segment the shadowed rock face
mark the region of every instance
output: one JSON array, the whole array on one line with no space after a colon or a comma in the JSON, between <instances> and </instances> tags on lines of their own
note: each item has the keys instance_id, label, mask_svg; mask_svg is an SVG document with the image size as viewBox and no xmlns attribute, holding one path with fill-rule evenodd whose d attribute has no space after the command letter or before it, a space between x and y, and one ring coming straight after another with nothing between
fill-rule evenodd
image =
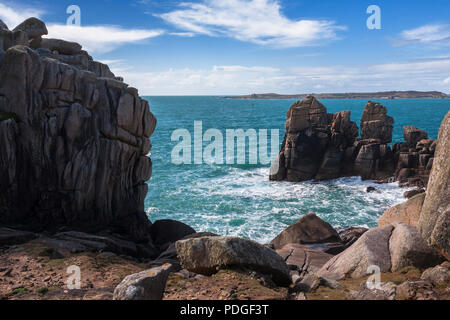
<instances>
[{"instance_id":1,"label":"shadowed rock face","mask_svg":"<svg viewBox=\"0 0 450 320\"><path fill-rule=\"evenodd\" d=\"M61 40L50 40L34 41L46 33L45 25L36 19L29 19L12 31L0 29L0 40L3 44L0 50L0 223L28 225L37 228L56 229L61 226L78 228L88 232L100 229L109 229L126 234L137 240L147 240L150 223L144 212L144 201L147 191L146 181L151 177L152 164L148 154L151 148L150 138L156 126L156 119L150 112L148 103L139 97L137 90L117 79L106 65L94 61L79 45ZM36 44L35 50L22 44ZM16 34L21 34L20 40L14 41ZM37 41L44 46L36 45Z\"/></svg>"}]
</instances>

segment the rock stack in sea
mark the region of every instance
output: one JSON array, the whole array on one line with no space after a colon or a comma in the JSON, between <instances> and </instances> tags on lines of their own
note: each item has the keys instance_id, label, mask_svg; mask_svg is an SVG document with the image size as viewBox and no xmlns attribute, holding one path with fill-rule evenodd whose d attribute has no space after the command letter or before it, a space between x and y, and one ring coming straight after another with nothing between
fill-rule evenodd
<instances>
[{"instance_id":1,"label":"rock stack in sea","mask_svg":"<svg viewBox=\"0 0 450 320\"><path fill-rule=\"evenodd\" d=\"M139 97L137 89L129 86L111 72L107 65L95 61L79 44L62 40L43 38L47 33L46 24L35 18L29 18L10 32L4 22L0 24L0 224L17 225L36 230L57 230L62 227L66 230L74 229L92 232L107 230L125 235L130 239L145 242L151 238L148 231L151 224L144 211L144 200L148 188L145 182L150 178L152 170L152 160L147 156L151 148L150 137L155 129L156 120L150 111L148 102Z\"/></svg>"},{"instance_id":2,"label":"rock stack in sea","mask_svg":"<svg viewBox=\"0 0 450 320\"><path fill-rule=\"evenodd\" d=\"M305 100L294 103L287 112L286 132L279 156L271 168L270 179L275 181L286 180L295 182L307 180L325 180L348 176L360 176L364 179L370 179L384 181L398 180L402 186L413 186L423 187L427 185L428 177L432 167L436 142L428 138L426 131L410 126L404 127L404 136L406 142L394 144L392 150L389 145L392 141L394 119L387 115L387 109L381 104L369 101L364 109L360 126L360 135L357 123L350 121L350 111L343 111L333 114L328 114L326 108L314 96L309 96Z\"/></svg>"}]
</instances>

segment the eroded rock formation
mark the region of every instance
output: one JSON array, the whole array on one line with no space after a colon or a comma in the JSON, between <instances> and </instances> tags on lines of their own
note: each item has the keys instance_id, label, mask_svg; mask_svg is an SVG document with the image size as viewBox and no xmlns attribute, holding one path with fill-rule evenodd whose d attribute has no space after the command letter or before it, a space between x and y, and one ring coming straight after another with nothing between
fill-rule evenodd
<instances>
[{"instance_id":1,"label":"eroded rock formation","mask_svg":"<svg viewBox=\"0 0 450 320\"><path fill-rule=\"evenodd\" d=\"M402 186L415 185L421 187L426 186L433 161L434 152L436 144L434 140L429 139L425 131L414 127L404 127L404 134L406 142L395 144L392 150L389 145L392 141L394 119L387 115L387 109L379 103L369 101L365 107L361 120L361 130L360 139L357 124L350 120L350 111L344 111L334 114L328 114L326 108L315 97L309 96L306 100L295 102L287 112L286 132L279 156L271 168L270 179L275 181L286 180L295 182L307 180L325 180L348 176L360 176L364 179L371 179L383 181L398 180Z\"/></svg>"},{"instance_id":2,"label":"eroded rock formation","mask_svg":"<svg viewBox=\"0 0 450 320\"><path fill-rule=\"evenodd\" d=\"M150 138L156 126L156 120L150 111L148 102L139 97L137 89L130 87L114 75L106 65L95 61L78 44L61 40L41 38L48 33L45 24L37 19L30 18L10 32L2 22L0 27L0 224L17 224L54 230L62 226L91 232L107 229L129 235L133 240L144 241L151 239L148 230L151 224L144 213L144 200L148 188L145 182L151 177L152 163L148 155L151 148Z\"/></svg>"},{"instance_id":3,"label":"eroded rock formation","mask_svg":"<svg viewBox=\"0 0 450 320\"><path fill-rule=\"evenodd\" d=\"M439 133L435 160L430 178L429 185L423 205L419 221L419 229L421 234L428 244L436 248L450 260L450 188L449 184L450 178L450 158L448 154L450 147L450 112L448 112L442 123Z\"/></svg>"}]
</instances>

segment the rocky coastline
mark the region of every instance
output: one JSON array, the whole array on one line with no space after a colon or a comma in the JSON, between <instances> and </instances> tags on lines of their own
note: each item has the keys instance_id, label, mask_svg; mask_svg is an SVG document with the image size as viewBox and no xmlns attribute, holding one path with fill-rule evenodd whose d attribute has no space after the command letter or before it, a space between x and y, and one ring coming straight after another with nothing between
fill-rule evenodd
<instances>
[{"instance_id":1,"label":"rocky coastline","mask_svg":"<svg viewBox=\"0 0 450 320\"><path fill-rule=\"evenodd\" d=\"M150 221L144 211L144 201L152 171L150 138L156 127L156 121L147 102L105 65L95 61L76 43L44 38L48 30L43 22L32 17L11 31L0 20L0 299L73 300L177 300L181 299L272 300L340 299L374 300L450 299L449 191L450 163L446 155L450 139L450 111L443 121L437 141L430 140L421 129L405 127L405 142L391 146L393 120L382 105L369 101L361 120L361 137L348 111L328 115L325 107L313 97L295 103L288 112L285 137L280 155L271 176L272 180L300 181L310 179L321 180L356 174L366 179L386 180L394 177L403 185L415 185L426 189L380 219L380 226L372 229L353 227L337 230L313 213L304 216L265 245L246 239L199 232L181 222L170 220ZM68 290L68 269L71 265L79 267L82 273L80 287ZM382 282L370 290L365 283L374 265L379 269Z\"/></svg>"}]
</instances>

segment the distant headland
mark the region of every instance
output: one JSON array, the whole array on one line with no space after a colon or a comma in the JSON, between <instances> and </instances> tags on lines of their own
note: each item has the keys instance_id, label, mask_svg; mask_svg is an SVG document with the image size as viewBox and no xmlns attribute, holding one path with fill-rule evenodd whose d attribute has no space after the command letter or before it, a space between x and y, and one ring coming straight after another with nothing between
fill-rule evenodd
<instances>
[{"instance_id":1,"label":"distant headland","mask_svg":"<svg viewBox=\"0 0 450 320\"><path fill-rule=\"evenodd\" d=\"M425 92L417 91L387 91L385 92L361 93L329 93L313 94L318 99L449 99L450 95L436 91L429 91ZM239 96L227 96L226 99L304 99L311 94L298 94L290 95L271 93L266 93L262 94L255 94Z\"/></svg>"}]
</instances>

